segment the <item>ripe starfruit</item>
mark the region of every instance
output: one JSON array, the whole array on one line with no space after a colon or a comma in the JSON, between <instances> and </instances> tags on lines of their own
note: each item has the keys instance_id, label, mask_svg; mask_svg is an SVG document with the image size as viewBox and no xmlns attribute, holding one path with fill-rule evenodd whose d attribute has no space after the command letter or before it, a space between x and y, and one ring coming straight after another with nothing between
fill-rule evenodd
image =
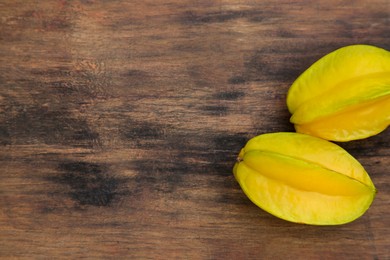
<instances>
[{"instance_id":1,"label":"ripe starfruit","mask_svg":"<svg viewBox=\"0 0 390 260\"><path fill-rule=\"evenodd\" d=\"M351 45L339 49L321 58L298 77L289 89L287 96L287 106L292 115L290 120L294 125L297 132L308 134L332 141L347 141L366 138L379 133L386 129L390 123L390 51L369 45Z\"/></svg>"},{"instance_id":2,"label":"ripe starfruit","mask_svg":"<svg viewBox=\"0 0 390 260\"><path fill-rule=\"evenodd\" d=\"M358 161L338 145L322 139L299 133L286 133L281 132L260 135L249 140L239 154L238 160L233 169L235 177L244 192L251 201L264 210L282 219L293 222L315 225L336 225L350 222L358 218L369 208L376 194L376 189L366 171Z\"/></svg>"}]
</instances>

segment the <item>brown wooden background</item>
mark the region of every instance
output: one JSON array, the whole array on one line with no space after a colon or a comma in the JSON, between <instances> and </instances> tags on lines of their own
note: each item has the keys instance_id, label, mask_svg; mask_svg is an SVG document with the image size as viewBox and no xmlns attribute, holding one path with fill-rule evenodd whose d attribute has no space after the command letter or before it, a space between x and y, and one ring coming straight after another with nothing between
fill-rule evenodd
<instances>
[{"instance_id":1,"label":"brown wooden background","mask_svg":"<svg viewBox=\"0 0 390 260\"><path fill-rule=\"evenodd\" d=\"M77 0L46 1L0 0L0 256L5 259L15 258L36 259L76 258L135 259L390 259L390 241L389 130L369 139L341 144L352 154L359 159L371 176L378 190L377 197L368 212L361 218L347 225L331 227L317 227L294 224L277 219L253 205L245 196L234 179L231 170L238 152L248 139L260 133L293 130L285 103L286 92L293 80L313 62L330 51L349 44L364 43L390 49L390 4L389 0L343 1L200 0L196 1L169 0L165 1L149 0L129 1Z\"/></svg>"}]
</instances>

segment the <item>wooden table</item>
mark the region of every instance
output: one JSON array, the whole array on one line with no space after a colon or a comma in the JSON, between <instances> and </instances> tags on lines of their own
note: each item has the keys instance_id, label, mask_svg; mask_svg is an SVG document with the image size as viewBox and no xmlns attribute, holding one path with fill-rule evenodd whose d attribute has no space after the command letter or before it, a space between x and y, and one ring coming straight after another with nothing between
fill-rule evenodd
<instances>
[{"instance_id":1,"label":"wooden table","mask_svg":"<svg viewBox=\"0 0 390 260\"><path fill-rule=\"evenodd\" d=\"M340 226L309 226L290 223L276 218L253 205L243 193L232 174L232 167L239 150L249 138L262 133L293 130L285 103L286 93L293 80L316 60L327 53L345 45L363 43L390 49L390 4L389 0L351 1L270 1L235 0L165 1L148 0L130 1L76 0L43 1L1 0L0 8L0 256L5 259L56 259L60 258L121 259L390 259L390 195L389 130L369 139L340 144L364 165L378 189L377 197L366 214L352 223Z\"/></svg>"}]
</instances>

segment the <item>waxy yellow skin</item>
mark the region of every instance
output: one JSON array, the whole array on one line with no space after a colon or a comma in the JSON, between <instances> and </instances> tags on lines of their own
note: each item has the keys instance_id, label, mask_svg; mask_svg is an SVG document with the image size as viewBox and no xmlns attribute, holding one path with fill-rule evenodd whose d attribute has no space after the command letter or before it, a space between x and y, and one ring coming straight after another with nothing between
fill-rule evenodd
<instances>
[{"instance_id":1,"label":"waxy yellow skin","mask_svg":"<svg viewBox=\"0 0 390 260\"><path fill-rule=\"evenodd\" d=\"M270 213L287 221L316 225L336 225L350 222L361 216L370 206L375 196L376 190L369 176L360 163L344 150L337 145L322 139L298 133L272 133L258 136L251 139L241 151L233 170L236 179L245 193L253 203Z\"/></svg>"},{"instance_id":2,"label":"waxy yellow skin","mask_svg":"<svg viewBox=\"0 0 390 260\"><path fill-rule=\"evenodd\" d=\"M325 56L316 62L303 73L298 78L289 89L287 97L287 105L292 116L290 120L295 126L297 132L303 133L335 141L347 141L366 138L379 133L386 129L390 123L390 51L367 45L351 45L337 50Z\"/></svg>"}]
</instances>

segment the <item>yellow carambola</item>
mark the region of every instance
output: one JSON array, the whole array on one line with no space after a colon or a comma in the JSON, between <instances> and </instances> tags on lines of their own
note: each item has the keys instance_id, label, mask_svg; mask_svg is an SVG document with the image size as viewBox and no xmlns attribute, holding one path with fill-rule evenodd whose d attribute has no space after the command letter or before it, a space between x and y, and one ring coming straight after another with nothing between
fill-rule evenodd
<instances>
[{"instance_id":1,"label":"yellow carambola","mask_svg":"<svg viewBox=\"0 0 390 260\"><path fill-rule=\"evenodd\" d=\"M390 52L377 47L366 45L351 45L337 50L325 56L316 62L303 73L298 78L289 89L287 97L287 106L292 115L290 120L295 126L297 132L304 133L334 141L347 141L365 138L379 133L387 128L390 123Z\"/></svg>"},{"instance_id":2,"label":"yellow carambola","mask_svg":"<svg viewBox=\"0 0 390 260\"><path fill-rule=\"evenodd\" d=\"M297 133L271 133L258 136L250 140L241 151L233 170L235 177L245 193L255 204L271 214L288 221L316 225L336 225L350 222L361 216L370 206L374 198L376 191L371 179L360 163L338 145L319 138Z\"/></svg>"}]
</instances>

